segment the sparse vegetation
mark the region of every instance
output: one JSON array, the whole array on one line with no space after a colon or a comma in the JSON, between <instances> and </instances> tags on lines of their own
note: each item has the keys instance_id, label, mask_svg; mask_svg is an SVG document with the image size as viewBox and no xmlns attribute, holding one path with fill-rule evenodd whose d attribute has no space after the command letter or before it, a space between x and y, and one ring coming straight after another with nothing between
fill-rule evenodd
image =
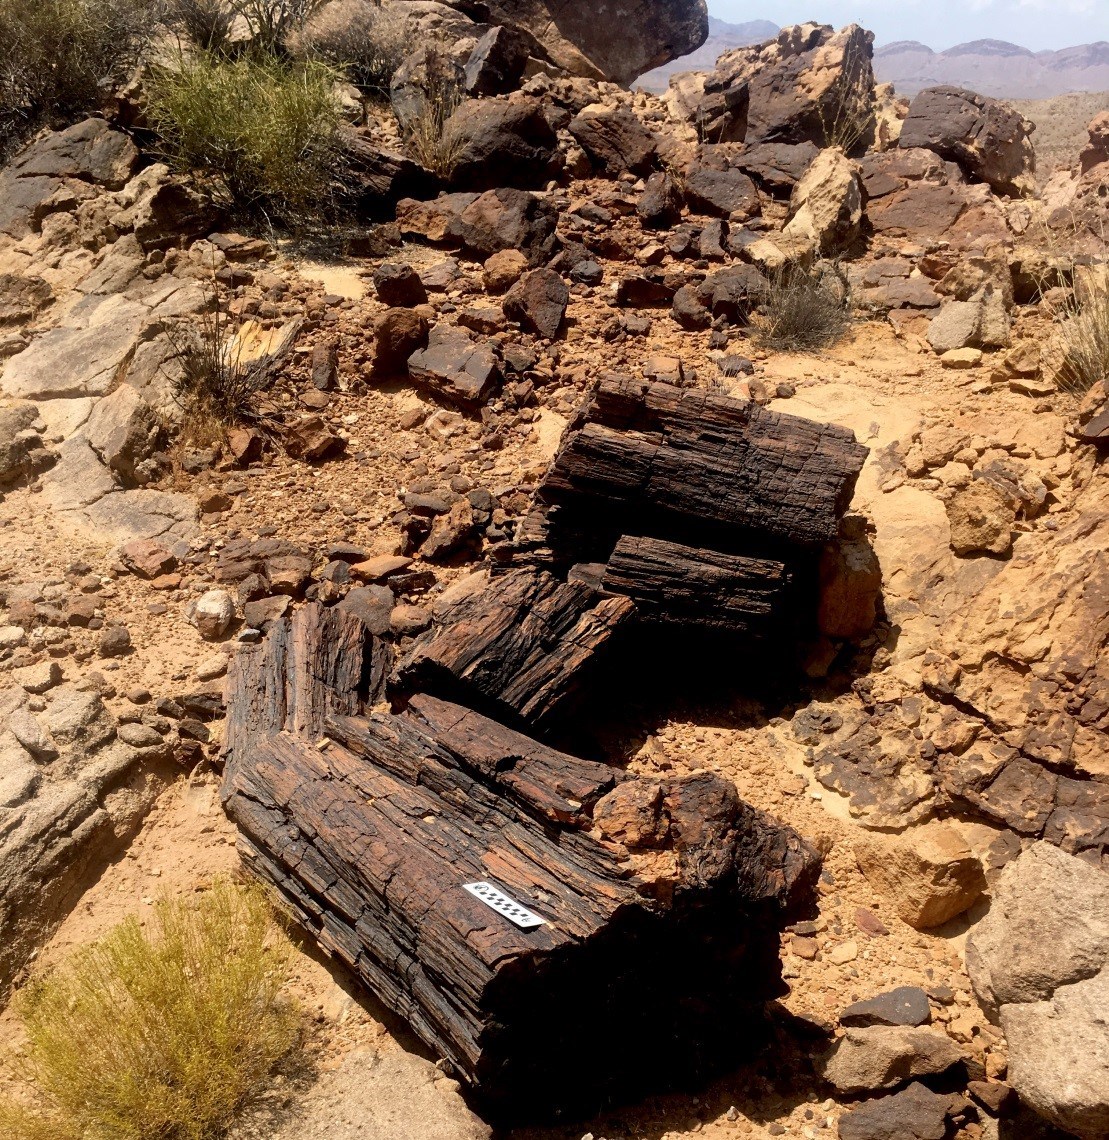
<instances>
[{"instance_id":1,"label":"sparse vegetation","mask_svg":"<svg viewBox=\"0 0 1109 1140\"><path fill-rule=\"evenodd\" d=\"M458 162L461 143L450 122L451 117L462 101L462 91L446 60L435 51L428 50L426 60L426 81L423 101L418 114L406 130L406 141L412 156L426 168L444 178L449 178Z\"/></svg>"},{"instance_id":2,"label":"sparse vegetation","mask_svg":"<svg viewBox=\"0 0 1109 1140\"><path fill-rule=\"evenodd\" d=\"M843 337L850 323L849 313L850 295L846 276L837 265L824 263L812 271L791 263L777 273L768 284L764 300L751 319L753 335L760 345L774 350L807 352L830 346Z\"/></svg>"},{"instance_id":3,"label":"sparse vegetation","mask_svg":"<svg viewBox=\"0 0 1109 1140\"><path fill-rule=\"evenodd\" d=\"M269 421L257 408L258 393L270 382L266 361L244 359L240 343L228 317L216 298L198 325L175 343L177 371L174 376L175 394L182 413L182 442L204 447L221 442L229 428L238 424L249 424L268 429Z\"/></svg>"},{"instance_id":4,"label":"sparse vegetation","mask_svg":"<svg viewBox=\"0 0 1109 1140\"><path fill-rule=\"evenodd\" d=\"M1078 273L1074 289L1057 313L1062 363L1056 377L1058 388L1071 395L1083 397L1095 384L1109 382L1109 267L1101 266Z\"/></svg>"},{"instance_id":5,"label":"sparse vegetation","mask_svg":"<svg viewBox=\"0 0 1109 1140\"><path fill-rule=\"evenodd\" d=\"M245 19L250 29L252 45L256 51L276 55L283 54L289 46L290 39L303 28L308 21L324 4L327 0L237 0L236 9Z\"/></svg>"},{"instance_id":6,"label":"sparse vegetation","mask_svg":"<svg viewBox=\"0 0 1109 1140\"><path fill-rule=\"evenodd\" d=\"M333 92L334 72L320 62L289 62L253 55L227 62L203 54L193 58L180 58L175 67L159 69L151 78L149 113L168 159L177 166L204 176L215 193L241 213L266 216L293 225L325 207L339 162L339 112Z\"/></svg>"},{"instance_id":7,"label":"sparse vegetation","mask_svg":"<svg viewBox=\"0 0 1109 1140\"><path fill-rule=\"evenodd\" d=\"M839 147L847 155L854 153L870 141L875 125L873 74L869 59L864 58L860 50L852 44L845 51L842 69L828 103L820 104L821 126L826 146Z\"/></svg>"},{"instance_id":8,"label":"sparse vegetation","mask_svg":"<svg viewBox=\"0 0 1109 1140\"><path fill-rule=\"evenodd\" d=\"M294 50L305 58L322 60L343 74L359 92L363 108L363 126L367 122L369 104L388 100L391 79L408 53L411 30L407 22L391 11L372 5L366 0L340 0L327 6L294 40Z\"/></svg>"},{"instance_id":9,"label":"sparse vegetation","mask_svg":"<svg viewBox=\"0 0 1109 1140\"><path fill-rule=\"evenodd\" d=\"M209 53L220 55L228 52L236 14L235 8L225 0L166 0L166 21L169 26L185 36L192 44Z\"/></svg>"},{"instance_id":10,"label":"sparse vegetation","mask_svg":"<svg viewBox=\"0 0 1109 1140\"><path fill-rule=\"evenodd\" d=\"M157 905L149 935L133 917L29 989L20 1004L28 1038L26 1068L41 1102L35 1106L0 1105L0 1132L10 1140L203 1140L220 1135L242 1107L260 1092L278 1063L292 1052L299 1038L299 1014L280 997L288 972L287 944L276 929L261 891L220 883L198 901L171 901Z\"/></svg>"},{"instance_id":11,"label":"sparse vegetation","mask_svg":"<svg viewBox=\"0 0 1109 1140\"><path fill-rule=\"evenodd\" d=\"M158 18L158 5L151 0L0 0L0 161L43 124L60 124L85 112L99 108L109 87L125 79L137 62L141 48Z\"/></svg>"}]
</instances>

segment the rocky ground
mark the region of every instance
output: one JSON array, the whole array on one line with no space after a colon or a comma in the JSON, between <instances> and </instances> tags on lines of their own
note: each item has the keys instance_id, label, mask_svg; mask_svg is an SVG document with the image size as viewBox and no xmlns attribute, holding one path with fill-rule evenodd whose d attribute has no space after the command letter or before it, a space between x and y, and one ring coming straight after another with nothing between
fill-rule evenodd
<instances>
[{"instance_id":1,"label":"rocky ground","mask_svg":"<svg viewBox=\"0 0 1109 1140\"><path fill-rule=\"evenodd\" d=\"M739 49L696 89L675 88L668 103L588 79L530 79L518 95L476 103L467 188L438 199L404 201L356 247L326 254L229 230L186 183L144 160L129 137L98 118L43 138L0 175L0 481L0 915L0 979L6 991L163 894L194 891L238 867L234 830L218 805L223 679L232 655L304 598L342 606L403 647L432 624L436 596L466 573L503 562L566 425L600 375L614 371L730 395L850 429L870 450L838 550L863 552L827 575L821 621L787 672L765 679L747 659L715 662L711 686L629 697L597 734L609 758L644 774L710 769L733 780L744 799L798 829L825 857L815 915L782 935L787 994L769 1016L766 1047L734 1076L563 1124L510 1131L519 1138L745 1136L1048 1136L1051 1128L1014 1097L1082 1136L1106 1135L1104 969L1109 949L1101 898L1109 832L1109 574L1103 412L1060 389L1054 319L1043 293L1064 288L1076 255L1105 256L1096 220L1109 167L1109 129L1095 120L1085 152L1036 199L1030 149L1014 115L1005 146L972 150L945 139L944 107L883 105L876 142L857 161L804 137L861 39L806 27L782 34L793 49ZM313 1016L311 1072L290 1073L240 1135L465 1138L490 1134L403 1026L305 944L292 990ZM174 387L184 342L218 298L237 330L235 358L265 362L271 379L260 405L273 436L243 424L222 443L183 431ZM853 324L839 344L811 355L760 349L747 322L763 278L788 260L836 259L852 285ZM539 180L504 190L504 154L543 153ZM1022 913L1058 933L1048 962L1019 936ZM1085 1084L1067 1086L1058 1057L1061 1018ZM809 101L776 99L784 72ZM0 1033L18 1049L18 1022L7 1012ZM968 96L958 114L1001 114Z\"/></svg>"}]
</instances>

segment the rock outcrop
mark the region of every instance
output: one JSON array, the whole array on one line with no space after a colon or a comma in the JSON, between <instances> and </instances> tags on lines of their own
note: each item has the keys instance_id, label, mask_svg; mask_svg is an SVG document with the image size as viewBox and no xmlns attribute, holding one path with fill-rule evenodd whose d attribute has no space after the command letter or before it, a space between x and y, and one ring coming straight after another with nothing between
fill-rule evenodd
<instances>
[{"instance_id":1,"label":"rock outcrop","mask_svg":"<svg viewBox=\"0 0 1109 1140\"><path fill-rule=\"evenodd\" d=\"M1003 871L988 915L973 932L967 946L967 965L977 998L999 1019L1009 1045L1009 1081L1023 1100L1056 1125L1086 1140L1094 1140L1109 1133L1109 875L1047 843L1036 843Z\"/></svg>"},{"instance_id":2,"label":"rock outcrop","mask_svg":"<svg viewBox=\"0 0 1109 1140\"><path fill-rule=\"evenodd\" d=\"M648 70L697 50L708 38L708 14L705 0L612 0L601 12L576 0L490 0L478 6L463 0L447 0L452 6L466 12L479 8L485 25L507 25L523 31L531 38L535 55L545 56L569 74L626 84Z\"/></svg>"},{"instance_id":3,"label":"rock outcrop","mask_svg":"<svg viewBox=\"0 0 1109 1140\"><path fill-rule=\"evenodd\" d=\"M988 184L997 192L1021 196L1031 194L1035 188L1035 154L1030 138L1034 126L1007 104L956 87L934 87L923 91L913 99L900 135L899 146L904 149L919 148L931 149L945 158L957 162L973 177Z\"/></svg>"}]
</instances>

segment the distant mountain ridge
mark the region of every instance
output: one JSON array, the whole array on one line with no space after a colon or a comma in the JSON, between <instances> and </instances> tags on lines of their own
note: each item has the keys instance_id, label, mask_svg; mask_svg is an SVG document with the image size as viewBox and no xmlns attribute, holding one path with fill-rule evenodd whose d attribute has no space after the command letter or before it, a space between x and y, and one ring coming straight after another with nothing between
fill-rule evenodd
<instances>
[{"instance_id":1,"label":"distant mountain ridge","mask_svg":"<svg viewBox=\"0 0 1109 1140\"><path fill-rule=\"evenodd\" d=\"M943 84L963 85L981 93L1002 98L1039 99L1075 92L1109 91L1109 43L1102 41L1039 53L1002 39L979 39L938 52L917 41L898 41L875 48L875 71L880 82L892 82L900 93L911 96L923 88ZM780 31L777 25L764 19L741 24L732 24L710 17L710 34L707 43L696 52L640 77L637 84L654 91L666 90L670 75L684 71L710 70L724 51L773 38Z\"/></svg>"}]
</instances>

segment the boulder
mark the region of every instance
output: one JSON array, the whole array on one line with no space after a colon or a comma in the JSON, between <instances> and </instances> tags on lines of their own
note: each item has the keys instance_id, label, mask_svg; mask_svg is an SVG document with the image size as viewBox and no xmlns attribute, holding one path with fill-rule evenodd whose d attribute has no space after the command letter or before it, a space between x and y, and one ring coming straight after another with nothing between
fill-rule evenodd
<instances>
[{"instance_id":1,"label":"boulder","mask_svg":"<svg viewBox=\"0 0 1109 1140\"><path fill-rule=\"evenodd\" d=\"M615 108L588 108L571 120L568 127L571 134L585 152L596 170L609 177L615 178L627 172L639 175L646 175L654 164L657 151L657 137L626 107L621 105Z\"/></svg>"},{"instance_id":2,"label":"boulder","mask_svg":"<svg viewBox=\"0 0 1109 1140\"><path fill-rule=\"evenodd\" d=\"M956 491L947 501L945 505L951 532L951 546L956 555L963 556L986 553L997 555L1006 555L1012 549L1012 534L1018 510L1011 497L992 482L982 479L973 479L967 486Z\"/></svg>"},{"instance_id":3,"label":"boulder","mask_svg":"<svg viewBox=\"0 0 1109 1140\"><path fill-rule=\"evenodd\" d=\"M760 201L754 182L740 168L727 168L702 161L690 165L684 178L685 200L691 212L741 221L760 215L761 210Z\"/></svg>"},{"instance_id":4,"label":"boulder","mask_svg":"<svg viewBox=\"0 0 1109 1140\"><path fill-rule=\"evenodd\" d=\"M34 318L53 298L53 293L49 284L40 277L28 274L21 275L4 274L0 276L0 327L23 324Z\"/></svg>"},{"instance_id":5,"label":"boulder","mask_svg":"<svg viewBox=\"0 0 1109 1140\"><path fill-rule=\"evenodd\" d=\"M475 341L465 329L439 324L432 330L427 347L413 354L408 361L408 370L412 379L450 402L470 406L482 406L499 388L502 377L499 363L490 342Z\"/></svg>"},{"instance_id":6,"label":"boulder","mask_svg":"<svg viewBox=\"0 0 1109 1140\"><path fill-rule=\"evenodd\" d=\"M373 271L373 282L378 299L388 307L412 307L427 303L428 297L427 292L419 275L412 266L402 262L384 262Z\"/></svg>"},{"instance_id":7,"label":"boulder","mask_svg":"<svg viewBox=\"0 0 1109 1140\"><path fill-rule=\"evenodd\" d=\"M1089 142L1080 154L1079 167L1082 176L1086 176L1097 167L1109 162L1109 111L1103 111L1094 118L1088 126Z\"/></svg>"},{"instance_id":8,"label":"boulder","mask_svg":"<svg viewBox=\"0 0 1109 1140\"><path fill-rule=\"evenodd\" d=\"M161 421L155 412L134 387L125 383L95 405L83 431L94 451L124 484L134 485L149 482L152 473L141 466L159 449L163 431Z\"/></svg>"},{"instance_id":9,"label":"boulder","mask_svg":"<svg viewBox=\"0 0 1109 1140\"><path fill-rule=\"evenodd\" d=\"M818 628L823 636L835 639L856 640L866 635L874 626L882 583L882 572L874 550L863 534L856 536L846 535L837 542L826 546L821 553L819 572Z\"/></svg>"},{"instance_id":10,"label":"boulder","mask_svg":"<svg viewBox=\"0 0 1109 1140\"><path fill-rule=\"evenodd\" d=\"M892 1089L911 1079L943 1073L964 1059L959 1046L944 1033L933 1029L904 1026L873 1025L865 1027L849 1027L819 1064L823 1077L842 1093L858 1093Z\"/></svg>"},{"instance_id":11,"label":"boulder","mask_svg":"<svg viewBox=\"0 0 1109 1140\"><path fill-rule=\"evenodd\" d=\"M975 995L991 1015L999 1018L1009 1050L1008 1081L1025 1102L1056 1126L1087 1140L1109 1133L1109 875L1045 842L1035 843L1001 872L990 911L968 938L966 961Z\"/></svg>"},{"instance_id":12,"label":"boulder","mask_svg":"<svg viewBox=\"0 0 1109 1140\"><path fill-rule=\"evenodd\" d=\"M759 143L745 148L736 161L737 165L761 187L776 197L789 197L795 185L811 166L820 149L811 142L806 141L798 144L778 143Z\"/></svg>"},{"instance_id":13,"label":"boulder","mask_svg":"<svg viewBox=\"0 0 1109 1140\"><path fill-rule=\"evenodd\" d=\"M410 308L394 307L386 311L376 322L374 332L375 353L374 358L374 370L383 374L396 374L403 373L412 354L427 346L429 334L428 321L422 314Z\"/></svg>"},{"instance_id":14,"label":"boulder","mask_svg":"<svg viewBox=\"0 0 1109 1140\"><path fill-rule=\"evenodd\" d=\"M113 129L105 120L89 118L60 131L49 132L28 145L0 174L0 231L19 239L40 228L42 220L54 207L48 204L68 182L85 183L115 191L122 188L139 166L139 152L128 135Z\"/></svg>"},{"instance_id":15,"label":"boulder","mask_svg":"<svg viewBox=\"0 0 1109 1140\"><path fill-rule=\"evenodd\" d=\"M405 235L422 237L431 242L453 248L482 261L503 250L518 250L527 257L529 265L540 265L550 257L556 246L557 213L549 202L530 192L511 188L501 188L480 194L468 193L447 194L428 202L404 199L397 205L397 224Z\"/></svg>"},{"instance_id":16,"label":"boulder","mask_svg":"<svg viewBox=\"0 0 1109 1140\"><path fill-rule=\"evenodd\" d=\"M681 219L683 200L681 191L671 174L663 172L656 172L649 177L645 190L637 205L637 212L645 228L667 229L678 223Z\"/></svg>"},{"instance_id":17,"label":"boulder","mask_svg":"<svg viewBox=\"0 0 1109 1140\"><path fill-rule=\"evenodd\" d=\"M519 322L524 329L535 333L550 340L554 340L561 330L569 302L569 289L559 274L548 268L539 268L528 272L514 285L505 298L503 305L505 315L510 319Z\"/></svg>"},{"instance_id":18,"label":"boulder","mask_svg":"<svg viewBox=\"0 0 1109 1140\"><path fill-rule=\"evenodd\" d=\"M702 139L709 142L788 143L810 142L820 147L841 141L850 128L849 117L867 115L873 98L873 34L853 24L836 33L831 26L810 23L784 28L775 40L726 52L718 60L714 71L705 76L700 98L683 96L672 87L672 105L680 116L696 125Z\"/></svg>"},{"instance_id":19,"label":"boulder","mask_svg":"<svg viewBox=\"0 0 1109 1140\"><path fill-rule=\"evenodd\" d=\"M1009 314L1002 292L991 285L984 285L969 301L946 301L929 324L927 339L934 351L940 355L955 349L973 348L992 349L1008 347L1011 343L1011 328Z\"/></svg>"},{"instance_id":20,"label":"boulder","mask_svg":"<svg viewBox=\"0 0 1109 1140\"><path fill-rule=\"evenodd\" d=\"M997 193L1026 197L1035 191L1035 155L1030 136L1035 127L1009 105L951 85L924 89L912 101L899 138L900 148L925 148L959 164L971 176L990 185Z\"/></svg>"},{"instance_id":21,"label":"boulder","mask_svg":"<svg viewBox=\"0 0 1109 1140\"><path fill-rule=\"evenodd\" d=\"M548 58L569 74L627 85L643 73L698 49L708 38L708 14L705 0L610 0L601 11L577 0L486 0L480 6L482 18L491 24L508 26L529 37L534 55ZM450 0L454 6L465 11L475 7L466 0Z\"/></svg>"},{"instance_id":22,"label":"boulder","mask_svg":"<svg viewBox=\"0 0 1109 1140\"><path fill-rule=\"evenodd\" d=\"M482 277L483 285L488 292L495 295L507 292L528 269L528 259L516 249L506 249L494 254L484 262Z\"/></svg>"},{"instance_id":23,"label":"boulder","mask_svg":"<svg viewBox=\"0 0 1109 1140\"><path fill-rule=\"evenodd\" d=\"M963 913L981 897L987 886L982 866L955 830L946 823L934 822L912 829L901 837L869 833L861 835L853 843L857 863L871 886L891 903L900 918L915 929L923 930L938 926Z\"/></svg>"},{"instance_id":24,"label":"boulder","mask_svg":"<svg viewBox=\"0 0 1109 1140\"><path fill-rule=\"evenodd\" d=\"M978 1000L995 1016L1004 1005L1033 1003L1048 1000L1057 988L1096 976L1109 962L1109 875L1043 841L1034 843L1004 868L998 881L990 911L972 931L967 944L967 969Z\"/></svg>"},{"instance_id":25,"label":"boulder","mask_svg":"<svg viewBox=\"0 0 1109 1140\"><path fill-rule=\"evenodd\" d=\"M520 98L467 100L455 110L444 127L455 143L455 157L450 176L451 184L460 189L483 190L507 186L529 189L541 188L560 171L561 163L557 136L537 100Z\"/></svg>"},{"instance_id":26,"label":"boulder","mask_svg":"<svg viewBox=\"0 0 1109 1140\"><path fill-rule=\"evenodd\" d=\"M787 237L805 239L822 255L829 256L847 249L859 237L863 215L862 191L858 167L837 148L829 148L821 152L794 189L791 197L790 216L784 231Z\"/></svg>"},{"instance_id":27,"label":"boulder","mask_svg":"<svg viewBox=\"0 0 1109 1140\"><path fill-rule=\"evenodd\" d=\"M517 89L529 57L530 49L527 38L515 29L503 26L496 26L489 29L474 47L464 68L465 91L469 96L486 97L507 94Z\"/></svg>"},{"instance_id":28,"label":"boulder","mask_svg":"<svg viewBox=\"0 0 1109 1140\"><path fill-rule=\"evenodd\" d=\"M840 1024L846 1027L864 1027L874 1025L905 1026L916 1027L927 1023L932 1019L927 992L917 986L902 986L868 999L857 1001L848 1006L839 1016Z\"/></svg>"},{"instance_id":29,"label":"boulder","mask_svg":"<svg viewBox=\"0 0 1109 1140\"><path fill-rule=\"evenodd\" d=\"M219 640L227 633L235 617L235 606L231 595L224 589L214 589L208 591L189 606L186 612L187 619L196 626L202 637L208 640Z\"/></svg>"},{"instance_id":30,"label":"boulder","mask_svg":"<svg viewBox=\"0 0 1109 1140\"><path fill-rule=\"evenodd\" d=\"M0 485L15 481L49 464L49 455L43 447L41 437L32 427L39 421L39 411L36 405L26 402L18 402L0 409Z\"/></svg>"}]
</instances>

